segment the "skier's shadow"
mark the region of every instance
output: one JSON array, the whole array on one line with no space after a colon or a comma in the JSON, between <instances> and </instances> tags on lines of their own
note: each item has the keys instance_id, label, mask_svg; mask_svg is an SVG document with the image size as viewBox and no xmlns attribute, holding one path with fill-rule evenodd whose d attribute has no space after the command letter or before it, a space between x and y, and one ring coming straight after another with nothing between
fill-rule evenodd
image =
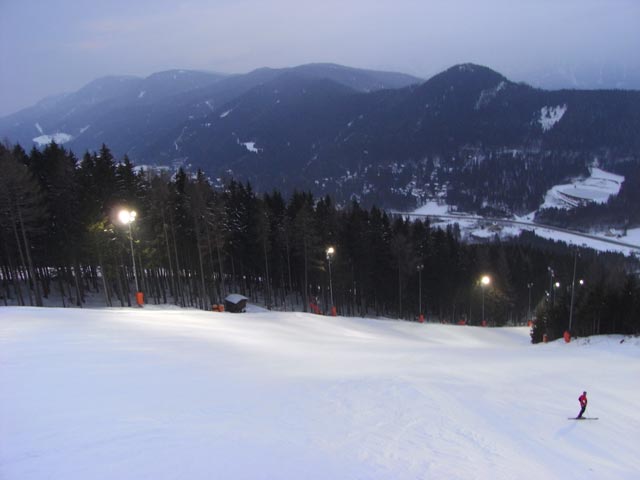
<instances>
[{"instance_id":1,"label":"skier's shadow","mask_svg":"<svg viewBox=\"0 0 640 480\"><path fill-rule=\"evenodd\" d=\"M579 422L575 421L577 422L572 422L568 425L558 430L555 435L555 438L562 438L566 436L572 432L573 430L577 428L577 423Z\"/></svg>"}]
</instances>

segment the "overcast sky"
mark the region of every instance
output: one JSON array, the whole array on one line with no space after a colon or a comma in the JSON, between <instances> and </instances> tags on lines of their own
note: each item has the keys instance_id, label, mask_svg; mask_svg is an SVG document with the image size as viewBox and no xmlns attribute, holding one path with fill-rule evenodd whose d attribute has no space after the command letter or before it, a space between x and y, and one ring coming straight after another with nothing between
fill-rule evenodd
<instances>
[{"instance_id":1,"label":"overcast sky","mask_svg":"<svg viewBox=\"0 0 640 480\"><path fill-rule=\"evenodd\" d=\"M640 0L206 0L45 0L0 0L0 116L30 105L48 95L74 91L95 78L109 74L146 76L157 71L178 68L240 73L264 66L279 67L315 62L331 62L350 66L399 71L426 78L457 63L470 62L486 65L515 80L529 80L525 77L561 67L615 63L637 69L640 64Z\"/></svg>"}]
</instances>

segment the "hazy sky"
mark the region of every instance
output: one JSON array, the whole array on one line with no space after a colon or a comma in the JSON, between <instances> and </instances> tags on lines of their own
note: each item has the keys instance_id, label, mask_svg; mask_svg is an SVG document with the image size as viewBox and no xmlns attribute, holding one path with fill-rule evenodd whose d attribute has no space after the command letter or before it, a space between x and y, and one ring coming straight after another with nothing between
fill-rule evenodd
<instances>
[{"instance_id":1,"label":"hazy sky","mask_svg":"<svg viewBox=\"0 0 640 480\"><path fill-rule=\"evenodd\" d=\"M489 66L515 80L527 80L526 75L559 67L609 62L637 68L640 62L640 0L209 0L0 0L0 115L4 115L34 103L45 96L76 90L97 77L112 74L148 75L154 72L176 68L242 73L261 66L281 67L313 62L331 62L357 67L400 71L426 78L457 63L472 62Z\"/></svg>"}]
</instances>

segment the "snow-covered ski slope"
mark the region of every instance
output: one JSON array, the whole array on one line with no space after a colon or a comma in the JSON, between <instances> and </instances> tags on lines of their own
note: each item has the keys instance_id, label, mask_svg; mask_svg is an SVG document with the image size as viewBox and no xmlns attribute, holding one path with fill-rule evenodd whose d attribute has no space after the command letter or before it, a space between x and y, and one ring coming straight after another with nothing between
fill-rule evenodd
<instances>
[{"instance_id":1,"label":"snow-covered ski slope","mask_svg":"<svg viewBox=\"0 0 640 480\"><path fill-rule=\"evenodd\" d=\"M616 336L530 345L527 328L496 329L268 312L238 314L159 309L45 309L0 307L0 478L5 480L192 479L639 479L640 415L640 339ZM580 410L577 398L584 389L589 392L588 416L599 417L597 422L567 421Z\"/></svg>"},{"instance_id":2,"label":"snow-covered ski slope","mask_svg":"<svg viewBox=\"0 0 640 480\"><path fill-rule=\"evenodd\" d=\"M546 194L544 202L539 209L550 208L559 208L570 209L580 205L592 203L606 203L609 198L618 194L625 177L604 171L598 168L592 167L590 177L583 179L576 179L573 183L553 186Z\"/></svg>"}]
</instances>

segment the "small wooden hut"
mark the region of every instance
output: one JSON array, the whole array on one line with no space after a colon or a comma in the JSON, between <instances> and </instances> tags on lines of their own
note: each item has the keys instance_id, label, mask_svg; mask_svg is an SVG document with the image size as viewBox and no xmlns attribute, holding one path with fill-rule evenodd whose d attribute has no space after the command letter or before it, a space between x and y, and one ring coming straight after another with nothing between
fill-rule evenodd
<instances>
[{"instance_id":1,"label":"small wooden hut","mask_svg":"<svg viewBox=\"0 0 640 480\"><path fill-rule=\"evenodd\" d=\"M233 293L235 294L229 294L224 300L224 304L226 312L239 313L245 312L247 302L248 298L242 295Z\"/></svg>"}]
</instances>

